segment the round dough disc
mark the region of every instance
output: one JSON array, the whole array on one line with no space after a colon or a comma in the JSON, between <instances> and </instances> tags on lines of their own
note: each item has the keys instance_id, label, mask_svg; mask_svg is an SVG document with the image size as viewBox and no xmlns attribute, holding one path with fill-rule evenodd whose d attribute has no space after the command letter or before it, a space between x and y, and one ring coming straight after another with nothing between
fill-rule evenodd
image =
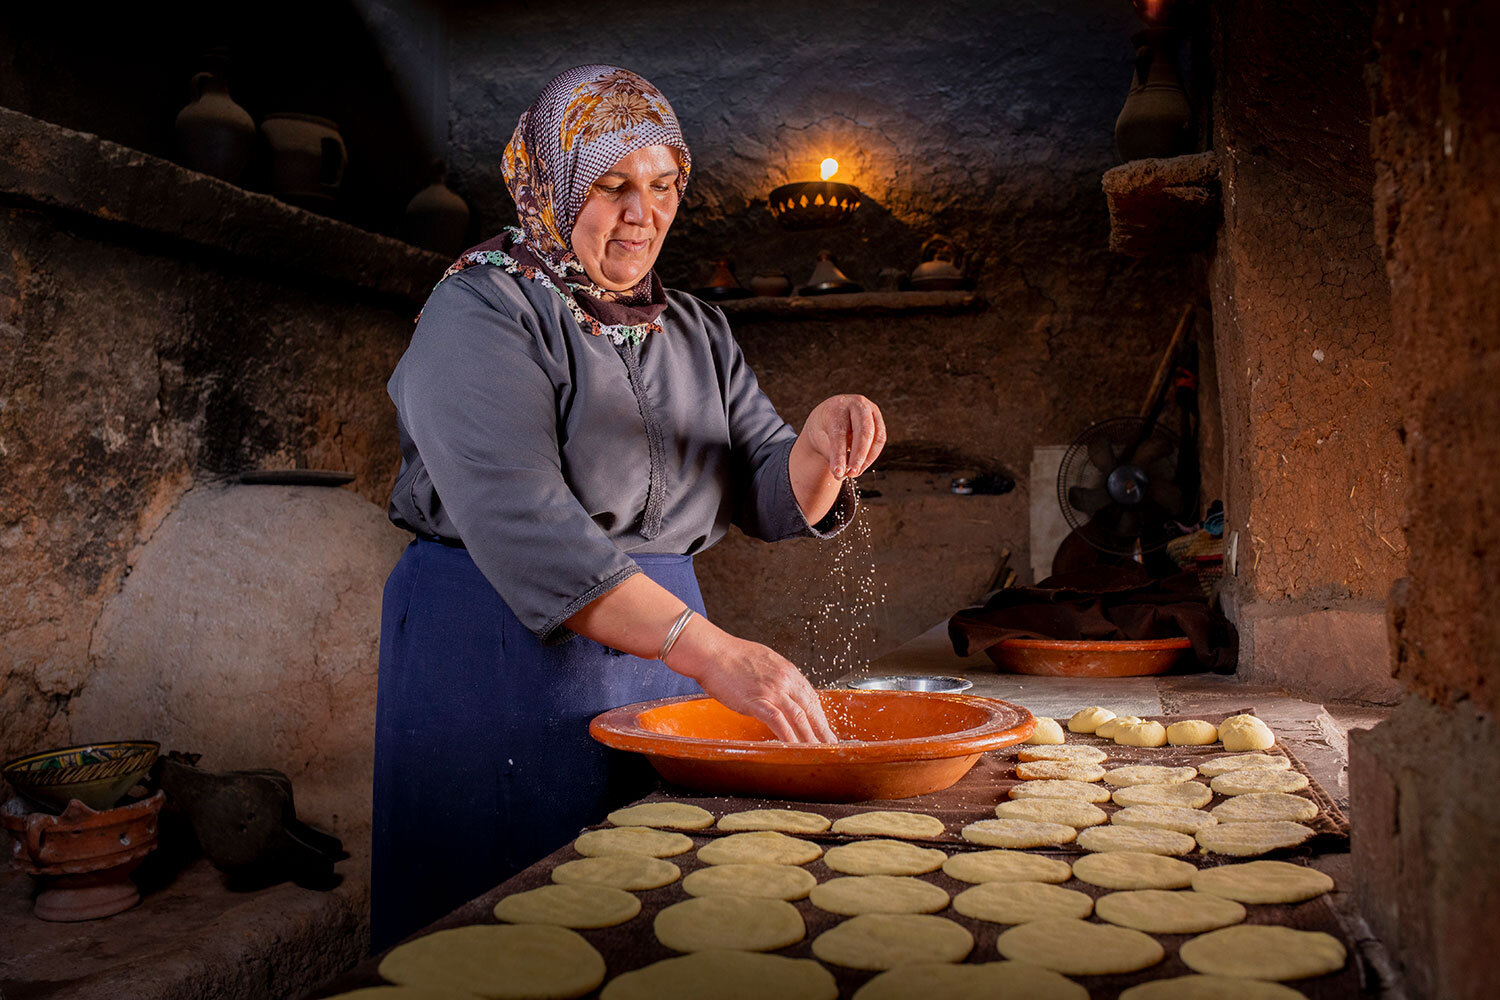
<instances>
[{"instance_id":1,"label":"round dough disc","mask_svg":"<svg viewBox=\"0 0 1500 1000\"><path fill-rule=\"evenodd\" d=\"M815 961L741 951L705 950L657 962L617 976L606 985L601 994L601 1000L658 1000L669 997L675 1000L765 1000L768 996L784 1000L836 1000L839 988L832 974Z\"/></svg>"},{"instance_id":2,"label":"round dough disc","mask_svg":"<svg viewBox=\"0 0 1500 1000\"><path fill-rule=\"evenodd\" d=\"M1249 768L1222 774L1212 779L1211 787L1214 792L1228 796L1268 792L1293 792L1307 787L1309 783L1307 777L1297 771L1265 768Z\"/></svg>"},{"instance_id":3,"label":"round dough disc","mask_svg":"<svg viewBox=\"0 0 1500 1000\"><path fill-rule=\"evenodd\" d=\"M1017 924L1044 918L1086 918L1093 910L1093 900L1087 894L1055 885L1037 882L1009 883L991 882L976 885L956 895L952 904L955 911L970 918L1005 924Z\"/></svg>"},{"instance_id":4,"label":"round dough disc","mask_svg":"<svg viewBox=\"0 0 1500 1000\"><path fill-rule=\"evenodd\" d=\"M1115 787L1126 787L1147 784L1179 784L1193 779L1197 775L1196 768L1186 766L1178 767L1159 765L1128 765L1109 770L1103 776L1104 781Z\"/></svg>"},{"instance_id":5,"label":"round dough disc","mask_svg":"<svg viewBox=\"0 0 1500 1000\"><path fill-rule=\"evenodd\" d=\"M600 928L621 924L635 917L642 908L639 899L628 891L604 886L583 884L552 884L503 897L495 906L493 912L499 920L511 923L548 924L577 929Z\"/></svg>"},{"instance_id":6,"label":"round dough disc","mask_svg":"<svg viewBox=\"0 0 1500 1000\"><path fill-rule=\"evenodd\" d=\"M1234 901L1190 890L1135 890L1110 893L1097 900L1095 907L1098 917L1110 923L1155 934L1196 934L1239 923L1246 918L1245 907Z\"/></svg>"},{"instance_id":7,"label":"round dough disc","mask_svg":"<svg viewBox=\"0 0 1500 1000\"><path fill-rule=\"evenodd\" d=\"M1086 850L1094 852L1126 851L1179 856L1191 852L1197 845L1193 837L1174 831L1148 827L1110 826L1089 828L1078 835L1078 844Z\"/></svg>"},{"instance_id":8,"label":"round dough disc","mask_svg":"<svg viewBox=\"0 0 1500 1000\"><path fill-rule=\"evenodd\" d=\"M833 823L831 832L852 835L871 835L902 838L933 838L941 836L945 830L944 823L936 817L924 814L895 811L872 811L843 817Z\"/></svg>"},{"instance_id":9,"label":"round dough disc","mask_svg":"<svg viewBox=\"0 0 1500 1000\"><path fill-rule=\"evenodd\" d=\"M557 926L529 924L525 925L474 925L438 931L394 947L377 966L380 977L399 985L446 989L501 1000L513 998L576 998L596 988L605 979L605 963L599 952L576 932Z\"/></svg>"},{"instance_id":10,"label":"round dough disc","mask_svg":"<svg viewBox=\"0 0 1500 1000\"><path fill-rule=\"evenodd\" d=\"M1290 768L1290 759L1281 755L1271 755L1260 753L1247 753L1213 758L1198 766L1198 771L1201 776L1210 778L1232 771L1250 768L1269 768L1283 770Z\"/></svg>"},{"instance_id":11,"label":"round dough disc","mask_svg":"<svg viewBox=\"0 0 1500 1000\"><path fill-rule=\"evenodd\" d=\"M1218 741L1217 727L1210 723L1200 720L1186 720L1170 724L1166 728L1168 743L1175 746L1193 746L1210 745Z\"/></svg>"},{"instance_id":12,"label":"round dough disc","mask_svg":"<svg viewBox=\"0 0 1500 1000\"><path fill-rule=\"evenodd\" d=\"M1064 974L1081 975L1103 975L1125 973L1149 967L1161 961L1165 954L1162 946L1147 934L1130 929L1089 922L1080 919L1050 918L1021 924L1000 934L995 945L1001 955L1012 960L1034 963Z\"/></svg>"},{"instance_id":13,"label":"round dough disc","mask_svg":"<svg viewBox=\"0 0 1500 1000\"><path fill-rule=\"evenodd\" d=\"M1305 994L1277 983L1194 974L1168 979L1151 981L1128 988L1119 994L1119 1000L1230 1000L1306 1000Z\"/></svg>"},{"instance_id":14,"label":"round dough disc","mask_svg":"<svg viewBox=\"0 0 1500 1000\"><path fill-rule=\"evenodd\" d=\"M1099 764L1108 758L1106 752L1098 747L1080 744L1068 744L1051 746L1023 746L1018 751L1016 760L1023 762L1047 760L1068 761Z\"/></svg>"},{"instance_id":15,"label":"round dough disc","mask_svg":"<svg viewBox=\"0 0 1500 1000\"><path fill-rule=\"evenodd\" d=\"M1112 823L1125 826L1138 826L1165 829L1192 835L1219 822L1213 814L1197 809L1163 805L1141 805L1121 808L1110 817Z\"/></svg>"},{"instance_id":16,"label":"round dough disc","mask_svg":"<svg viewBox=\"0 0 1500 1000\"><path fill-rule=\"evenodd\" d=\"M956 880L973 883L1004 882L1032 882L1059 883L1067 880L1072 872L1067 862L1038 855L1008 850L982 851L958 853L947 859L942 866L943 872Z\"/></svg>"},{"instance_id":17,"label":"round dough disc","mask_svg":"<svg viewBox=\"0 0 1500 1000\"><path fill-rule=\"evenodd\" d=\"M1281 861L1262 860L1238 864L1228 864L1197 871L1192 880L1192 889L1244 903L1258 904L1302 902L1332 890L1335 883L1331 877L1313 868Z\"/></svg>"},{"instance_id":18,"label":"round dough disc","mask_svg":"<svg viewBox=\"0 0 1500 1000\"><path fill-rule=\"evenodd\" d=\"M417 987L383 985L362 988L332 996L326 1000L453 1000L456 994L450 989L432 989Z\"/></svg>"},{"instance_id":19,"label":"round dough disc","mask_svg":"<svg viewBox=\"0 0 1500 1000\"><path fill-rule=\"evenodd\" d=\"M1295 847L1313 836L1315 831L1298 823L1282 821L1266 822L1247 822L1216 825L1197 832L1197 841L1204 850L1220 854L1243 856L1259 855L1275 849Z\"/></svg>"},{"instance_id":20,"label":"round dough disc","mask_svg":"<svg viewBox=\"0 0 1500 1000\"><path fill-rule=\"evenodd\" d=\"M815 956L826 963L857 969L883 970L919 962L962 962L973 948L973 937L967 929L949 919L927 915L898 914L866 914L851 917L813 939L812 950Z\"/></svg>"},{"instance_id":21,"label":"round dough disc","mask_svg":"<svg viewBox=\"0 0 1500 1000\"><path fill-rule=\"evenodd\" d=\"M908 965L881 973L854 993L854 1000L910 1000L916 996L926 1000L989 1000L993 998L1024 998L1028 1000L1088 1000L1088 989L1057 973L1028 963L1001 961L988 963L955 965L927 963Z\"/></svg>"},{"instance_id":22,"label":"round dough disc","mask_svg":"<svg viewBox=\"0 0 1500 1000\"><path fill-rule=\"evenodd\" d=\"M1098 706L1091 706L1080 710L1070 717L1067 726L1069 731L1082 734L1092 734L1100 724L1116 717L1116 713Z\"/></svg>"},{"instance_id":23,"label":"round dough disc","mask_svg":"<svg viewBox=\"0 0 1500 1000\"><path fill-rule=\"evenodd\" d=\"M713 815L705 809L688 803L674 802L654 802L635 805L616 810L608 814L608 821L617 826L642 826L646 827L695 830L710 827L714 821Z\"/></svg>"},{"instance_id":24,"label":"round dough disc","mask_svg":"<svg viewBox=\"0 0 1500 1000\"><path fill-rule=\"evenodd\" d=\"M916 875L934 871L942 866L947 856L943 851L932 848L924 848L900 841L883 839L857 842L830 848L824 856L824 862L831 870L852 875Z\"/></svg>"},{"instance_id":25,"label":"round dough disc","mask_svg":"<svg viewBox=\"0 0 1500 1000\"><path fill-rule=\"evenodd\" d=\"M598 857L618 855L638 855L660 858L678 855L692 849L692 840L684 834L658 830L642 826L625 826L586 831L578 836L573 845L578 853L587 857Z\"/></svg>"},{"instance_id":26,"label":"round dough disc","mask_svg":"<svg viewBox=\"0 0 1500 1000\"><path fill-rule=\"evenodd\" d=\"M716 839L699 849L696 856L707 865L753 863L798 865L808 863L823 855L822 848L812 842L791 837L770 830L735 834Z\"/></svg>"},{"instance_id":27,"label":"round dough disc","mask_svg":"<svg viewBox=\"0 0 1500 1000\"><path fill-rule=\"evenodd\" d=\"M689 873L683 880L682 889L688 894L694 896L725 895L742 895L791 901L805 898L817 883L816 878L803 868L779 864L723 864L707 866Z\"/></svg>"},{"instance_id":28,"label":"round dough disc","mask_svg":"<svg viewBox=\"0 0 1500 1000\"><path fill-rule=\"evenodd\" d=\"M993 847L1012 848L1029 848L1061 845L1073 841L1077 835L1076 828L1064 824L1016 818L983 819L967 825L960 831L963 838L971 842Z\"/></svg>"},{"instance_id":29,"label":"round dough disc","mask_svg":"<svg viewBox=\"0 0 1500 1000\"><path fill-rule=\"evenodd\" d=\"M1105 774L1104 768L1096 763L1077 761L1051 760L1019 762L1015 769L1017 777L1022 780L1056 779L1095 782L1101 780Z\"/></svg>"},{"instance_id":30,"label":"round dough disc","mask_svg":"<svg viewBox=\"0 0 1500 1000\"><path fill-rule=\"evenodd\" d=\"M1075 780L1057 779L1023 781L1014 785L1009 790L1009 797L1015 799L1032 797L1049 798L1065 798L1097 803L1109 800L1110 794L1108 790L1094 783Z\"/></svg>"},{"instance_id":31,"label":"round dough disc","mask_svg":"<svg viewBox=\"0 0 1500 1000\"><path fill-rule=\"evenodd\" d=\"M681 875L680 869L673 863L640 855L618 855L569 861L557 866L552 873L552 882L560 884L592 884L632 891L638 891L656 888L675 882Z\"/></svg>"},{"instance_id":32,"label":"round dough disc","mask_svg":"<svg viewBox=\"0 0 1500 1000\"><path fill-rule=\"evenodd\" d=\"M908 876L871 875L839 877L817 885L811 892L810 899L814 906L829 912L849 916L870 913L932 913L947 908L949 897L946 891L932 883Z\"/></svg>"},{"instance_id":33,"label":"round dough disc","mask_svg":"<svg viewBox=\"0 0 1500 1000\"><path fill-rule=\"evenodd\" d=\"M1061 745L1065 739L1063 731L1059 723L1054 719L1042 717L1037 717L1034 729L1024 742L1028 745Z\"/></svg>"},{"instance_id":34,"label":"round dough disc","mask_svg":"<svg viewBox=\"0 0 1500 1000\"><path fill-rule=\"evenodd\" d=\"M1197 781L1190 781L1167 785L1155 784L1140 785L1117 789L1112 796L1115 803L1122 806L1145 805L1172 805L1187 808L1204 808L1212 799L1212 793L1207 785Z\"/></svg>"},{"instance_id":35,"label":"round dough disc","mask_svg":"<svg viewBox=\"0 0 1500 1000\"><path fill-rule=\"evenodd\" d=\"M740 951L771 951L801 941L807 932L802 916L790 903L779 900L742 896L717 895L692 898L669 906L659 912L654 921L655 934L662 945L677 951L694 952L709 949L728 949Z\"/></svg>"},{"instance_id":36,"label":"round dough disc","mask_svg":"<svg viewBox=\"0 0 1500 1000\"><path fill-rule=\"evenodd\" d=\"M1286 821L1291 822L1302 822L1316 818L1319 812L1319 806L1311 800L1295 794L1276 792L1262 792L1233 796L1210 811L1222 823Z\"/></svg>"},{"instance_id":37,"label":"round dough disc","mask_svg":"<svg viewBox=\"0 0 1500 1000\"><path fill-rule=\"evenodd\" d=\"M1240 925L1210 932L1185 942L1179 950L1180 959L1193 971L1211 975L1278 981L1304 978L1326 974L1343 968L1347 955L1342 942L1326 933L1266 925Z\"/></svg>"},{"instance_id":38,"label":"round dough disc","mask_svg":"<svg viewBox=\"0 0 1500 1000\"><path fill-rule=\"evenodd\" d=\"M1192 864L1164 856L1137 852L1111 852L1089 855L1076 859L1073 866L1074 877L1089 884L1116 890L1145 889L1179 889L1194 885L1194 879L1198 871Z\"/></svg>"},{"instance_id":39,"label":"round dough disc","mask_svg":"<svg viewBox=\"0 0 1500 1000\"><path fill-rule=\"evenodd\" d=\"M1012 799L1000 803L994 808L998 818L1028 819L1041 822L1066 824L1077 829L1107 823L1110 816L1097 806L1080 800L1039 798Z\"/></svg>"},{"instance_id":40,"label":"round dough disc","mask_svg":"<svg viewBox=\"0 0 1500 1000\"><path fill-rule=\"evenodd\" d=\"M826 817L814 813L785 809L755 809L725 815L718 820L717 827L722 830L733 831L765 830L813 834L827 831L831 824Z\"/></svg>"}]
</instances>

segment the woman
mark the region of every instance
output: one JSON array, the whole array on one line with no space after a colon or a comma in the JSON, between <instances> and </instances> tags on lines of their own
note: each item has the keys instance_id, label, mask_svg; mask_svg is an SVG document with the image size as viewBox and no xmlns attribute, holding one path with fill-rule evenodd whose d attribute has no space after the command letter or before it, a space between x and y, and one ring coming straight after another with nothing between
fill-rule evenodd
<instances>
[{"instance_id":1,"label":"woman","mask_svg":"<svg viewBox=\"0 0 1500 1000\"><path fill-rule=\"evenodd\" d=\"M759 388L718 310L682 293L666 292L652 269L686 186L691 161L672 107L644 78L612 66L582 66L556 77L523 115L505 152L504 174L522 225L464 254L433 291L388 388L397 410L404 464L390 503L392 520L418 535L391 574L384 597L376 737L372 906L374 948L381 949L551 852L614 806L648 792L652 779L639 757L607 751L587 736L589 718L619 704L702 691L763 722L788 742L833 740L816 694L796 667L767 647L731 635L707 620L690 561L734 524L762 540L833 533L855 513L850 479L869 467L886 441L880 410L861 395L836 395L813 409L800 435L782 421Z\"/></svg>"}]
</instances>

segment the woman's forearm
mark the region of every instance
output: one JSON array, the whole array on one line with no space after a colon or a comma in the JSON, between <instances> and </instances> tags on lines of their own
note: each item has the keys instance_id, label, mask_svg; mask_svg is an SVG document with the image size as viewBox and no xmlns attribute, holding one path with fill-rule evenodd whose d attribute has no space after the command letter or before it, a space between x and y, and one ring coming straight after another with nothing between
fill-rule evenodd
<instances>
[{"instance_id":1,"label":"woman's forearm","mask_svg":"<svg viewBox=\"0 0 1500 1000\"><path fill-rule=\"evenodd\" d=\"M566 624L572 631L602 644L645 659L654 659L673 624L685 607L685 603L643 573L636 573L586 606L567 620Z\"/></svg>"},{"instance_id":2,"label":"woman's forearm","mask_svg":"<svg viewBox=\"0 0 1500 1000\"><path fill-rule=\"evenodd\" d=\"M794 444L789 457L789 470L794 496L806 520L811 524L816 524L828 515L839 495L842 487L842 480L832 475L828 460L816 450L805 435L800 435Z\"/></svg>"}]
</instances>

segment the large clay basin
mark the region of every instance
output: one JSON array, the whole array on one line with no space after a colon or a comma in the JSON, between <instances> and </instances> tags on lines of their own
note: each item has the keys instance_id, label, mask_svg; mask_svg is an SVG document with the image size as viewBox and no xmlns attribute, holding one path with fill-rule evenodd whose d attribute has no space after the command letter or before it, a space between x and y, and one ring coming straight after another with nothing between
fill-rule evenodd
<instances>
[{"instance_id":1,"label":"large clay basin","mask_svg":"<svg viewBox=\"0 0 1500 1000\"><path fill-rule=\"evenodd\" d=\"M645 754L664 780L707 792L831 802L905 798L949 787L967 772L984 752L1022 742L1036 725L1028 709L999 700L963 695L902 691L822 690L819 694L839 744L787 744L775 739L768 727L705 696L686 696L624 706L599 715L590 723L591 736L610 747Z\"/></svg>"},{"instance_id":2,"label":"large clay basin","mask_svg":"<svg viewBox=\"0 0 1500 1000\"><path fill-rule=\"evenodd\" d=\"M1168 672L1192 645L1187 637L1142 640L1067 640L1018 638L1005 640L986 648L985 652L1000 669L1014 673L1039 676L1075 677L1120 677L1158 675Z\"/></svg>"}]
</instances>

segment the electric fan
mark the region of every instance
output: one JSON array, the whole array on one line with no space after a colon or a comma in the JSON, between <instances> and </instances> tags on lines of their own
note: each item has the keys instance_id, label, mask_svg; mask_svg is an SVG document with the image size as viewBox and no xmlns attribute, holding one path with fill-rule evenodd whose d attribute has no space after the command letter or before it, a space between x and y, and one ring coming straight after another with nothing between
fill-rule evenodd
<instances>
[{"instance_id":1,"label":"electric fan","mask_svg":"<svg viewBox=\"0 0 1500 1000\"><path fill-rule=\"evenodd\" d=\"M1155 422L1131 417L1108 419L1090 426L1075 439L1063 456L1058 475L1058 496L1067 524L1094 547L1108 553L1130 556L1158 549L1179 532L1170 522L1191 517L1197 501L1196 488L1187 491L1179 482L1181 457L1179 437Z\"/></svg>"}]
</instances>

